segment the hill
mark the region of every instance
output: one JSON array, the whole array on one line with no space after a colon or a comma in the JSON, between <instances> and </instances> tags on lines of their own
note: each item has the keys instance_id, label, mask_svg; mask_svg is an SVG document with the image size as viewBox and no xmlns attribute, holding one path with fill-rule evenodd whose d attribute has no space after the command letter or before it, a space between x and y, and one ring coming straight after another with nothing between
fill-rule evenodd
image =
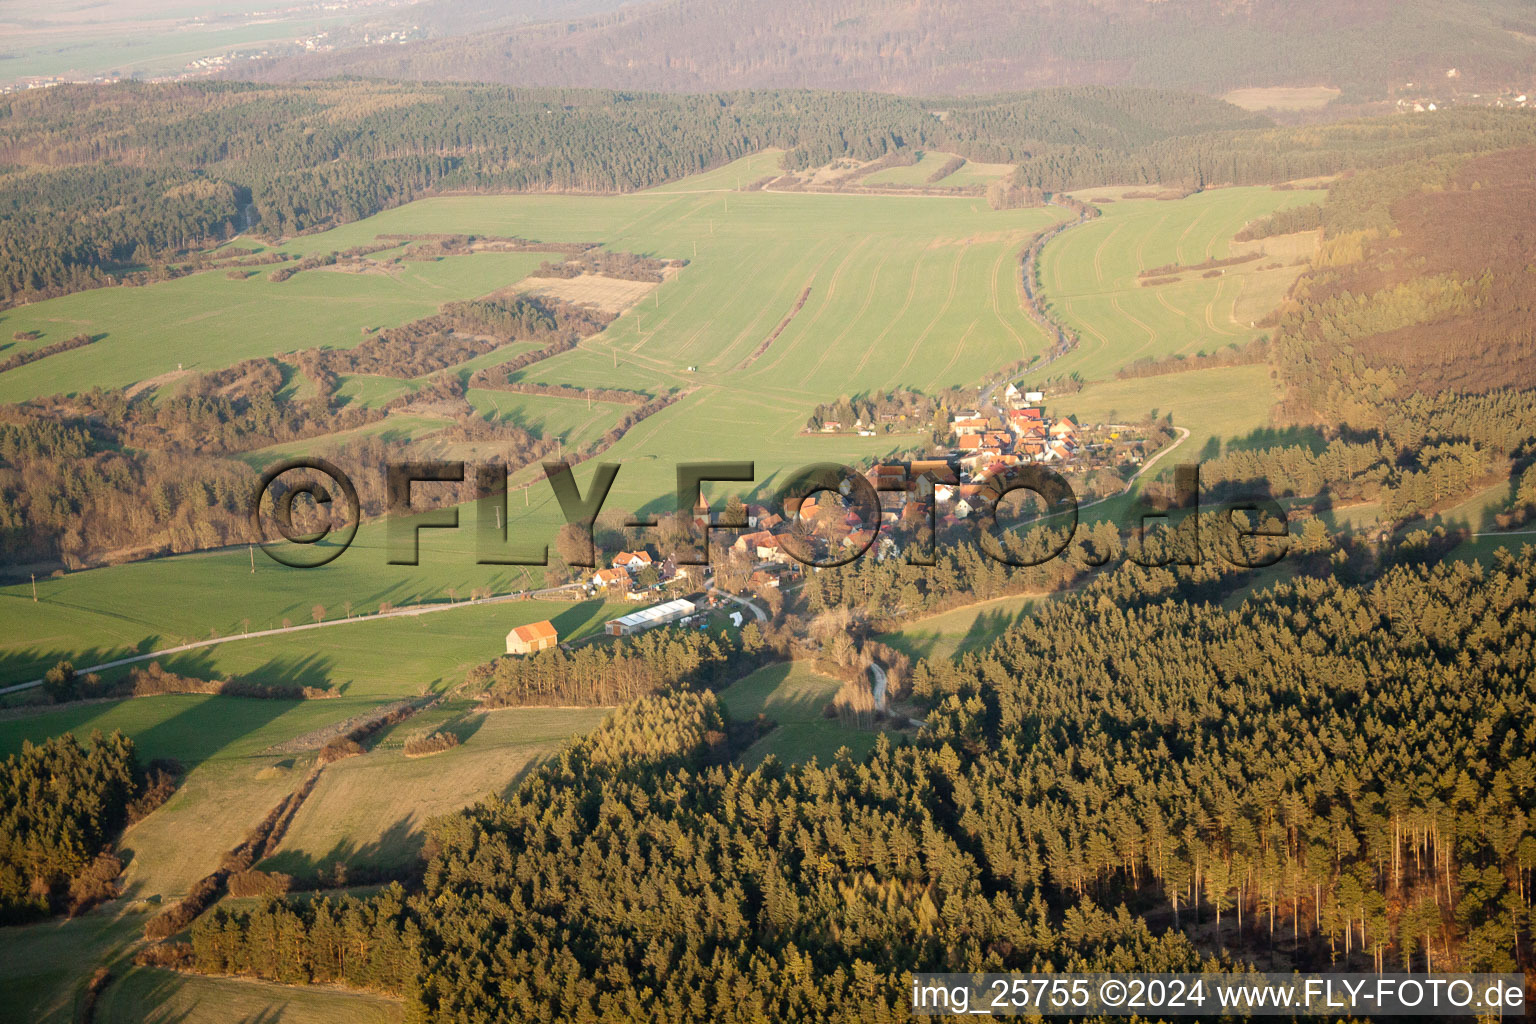
<instances>
[{"instance_id":1,"label":"hill","mask_svg":"<svg viewBox=\"0 0 1536 1024\"><path fill-rule=\"evenodd\" d=\"M1440 3L1368 0L1341 5L1322 0L1201 0L1008 3L1003 0L796 0L768 5L732 0L665 0L578 19L494 29L388 49L355 50L278 62L267 71L274 80L294 80L337 74L416 79L666 90L802 87L863 89L904 93L966 93L1069 84L1129 84L1222 93L1235 88L1284 85L1343 87L1347 98L1385 97L1388 87L1440 78L1454 66L1466 91L1484 91L1530 77L1536 65L1536 15L1520 0L1450 0Z\"/></svg>"}]
</instances>

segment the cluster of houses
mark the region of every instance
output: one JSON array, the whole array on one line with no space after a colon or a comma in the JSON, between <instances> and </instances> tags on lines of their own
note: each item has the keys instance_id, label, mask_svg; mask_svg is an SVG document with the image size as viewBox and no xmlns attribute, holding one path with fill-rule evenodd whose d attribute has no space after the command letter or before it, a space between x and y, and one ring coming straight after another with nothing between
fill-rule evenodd
<instances>
[{"instance_id":1,"label":"cluster of houses","mask_svg":"<svg viewBox=\"0 0 1536 1024\"><path fill-rule=\"evenodd\" d=\"M657 560L647 550L639 549L634 551L621 551L612 560L609 567L597 570L587 581L590 590L606 592L609 596L623 596L633 600L642 600L645 592L664 584L676 577L676 565L672 558Z\"/></svg>"},{"instance_id":2,"label":"cluster of houses","mask_svg":"<svg viewBox=\"0 0 1536 1024\"><path fill-rule=\"evenodd\" d=\"M1046 463L1068 462L1076 456L1080 447L1079 426L1069 417L1049 418L1042 405L1043 393L1037 391L1023 392L1010 383L1003 391L1005 409L1000 418L987 417L976 411L961 411L954 414L951 423L955 438L955 448L960 466L974 475L990 475L1008 466L1029 462Z\"/></svg>"}]
</instances>

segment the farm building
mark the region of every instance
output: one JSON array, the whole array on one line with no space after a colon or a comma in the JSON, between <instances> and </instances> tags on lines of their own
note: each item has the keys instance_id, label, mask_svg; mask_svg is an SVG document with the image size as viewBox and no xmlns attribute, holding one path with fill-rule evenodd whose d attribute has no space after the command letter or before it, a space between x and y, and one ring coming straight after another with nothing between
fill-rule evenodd
<instances>
[{"instance_id":1,"label":"farm building","mask_svg":"<svg viewBox=\"0 0 1536 1024\"><path fill-rule=\"evenodd\" d=\"M608 621L605 625L605 630L609 635L620 636L629 635L672 622L694 613L697 609L693 602L683 599L677 599L657 605Z\"/></svg>"},{"instance_id":2,"label":"farm building","mask_svg":"<svg viewBox=\"0 0 1536 1024\"><path fill-rule=\"evenodd\" d=\"M558 632L549 620L545 620L513 628L507 635L506 642L507 654L527 655L556 646L558 642Z\"/></svg>"}]
</instances>

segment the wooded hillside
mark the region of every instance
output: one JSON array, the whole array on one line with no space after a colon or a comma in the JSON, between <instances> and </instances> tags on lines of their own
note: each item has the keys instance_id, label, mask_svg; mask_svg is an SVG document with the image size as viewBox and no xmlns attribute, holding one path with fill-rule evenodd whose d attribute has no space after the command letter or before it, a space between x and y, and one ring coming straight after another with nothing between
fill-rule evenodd
<instances>
[{"instance_id":1,"label":"wooded hillside","mask_svg":"<svg viewBox=\"0 0 1536 1024\"><path fill-rule=\"evenodd\" d=\"M1241 86L1331 84L1359 96L1381 96L1388 86L1443 75L1447 67L1459 67L1471 91L1531 74L1536 48L1514 31L1536 35L1536 16L1520 0L1450 0L1440 3L1375 0L1256 0L1239 4L1210 0L1063 2L1059 0L943 0L916 4L890 0L799 0L767 5L731 0L666 0L543 25L483 31L396 48L373 48L284 61L269 73L289 81L339 74L438 81L447 80L637 89L696 90L813 86L916 94L989 92L1054 85L1119 84L1186 89L1216 94Z\"/></svg>"}]
</instances>

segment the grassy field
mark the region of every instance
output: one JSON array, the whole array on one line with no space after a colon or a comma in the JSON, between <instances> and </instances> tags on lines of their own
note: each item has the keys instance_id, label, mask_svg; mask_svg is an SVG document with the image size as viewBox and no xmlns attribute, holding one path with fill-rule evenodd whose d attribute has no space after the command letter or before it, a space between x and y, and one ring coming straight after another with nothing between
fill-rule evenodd
<instances>
[{"instance_id":1,"label":"grassy field","mask_svg":"<svg viewBox=\"0 0 1536 1024\"><path fill-rule=\"evenodd\" d=\"M960 169L940 180L937 184L941 187L961 187L987 184L1011 174L1015 168L1011 164L993 163L982 163L967 161Z\"/></svg>"},{"instance_id":2,"label":"grassy field","mask_svg":"<svg viewBox=\"0 0 1536 1024\"><path fill-rule=\"evenodd\" d=\"M797 763L816 758L824 764L846 746L856 758L871 750L878 732L845 727L836 720L824 717L823 711L841 685L839 681L816 672L800 662L767 665L721 691L721 699L732 720L751 721L763 713L777 726L742 753L740 760L744 766L754 767L771 754L783 762Z\"/></svg>"},{"instance_id":3,"label":"grassy field","mask_svg":"<svg viewBox=\"0 0 1536 1024\"><path fill-rule=\"evenodd\" d=\"M128 956L135 941L141 937L146 915L135 913L120 914L104 910L73 919L60 918L28 925L0 928L0 992L4 999L3 1019L30 1024L71 1024L79 1019L76 1009L88 978L99 964L108 963L118 966Z\"/></svg>"},{"instance_id":4,"label":"grassy field","mask_svg":"<svg viewBox=\"0 0 1536 1024\"><path fill-rule=\"evenodd\" d=\"M1230 240L1246 223L1280 209L1317 201L1322 193L1306 190L1276 191L1266 188L1228 188L1201 193L1177 200L1122 199L1103 207L1102 217L1063 233L1044 247L1040 275L1048 305L1082 334L1079 348L1050 365L1050 375L1077 373L1087 379L1102 379L1139 359L1214 352L1229 345L1244 343L1262 332L1233 316L1244 290L1284 294L1273 279L1294 278L1300 268L1260 271L1277 259L1270 257L1228 267L1218 276L1205 278L1202 271L1184 271L1177 282L1144 287L1137 275L1142 271L1169 265L1189 266L1238 253ZM1285 253L1280 262L1291 262L1293 242L1274 242ZM1245 279L1258 273L1270 276L1250 288ZM1255 246L1238 246L1245 254Z\"/></svg>"},{"instance_id":5,"label":"grassy field","mask_svg":"<svg viewBox=\"0 0 1536 1024\"><path fill-rule=\"evenodd\" d=\"M1237 89L1226 94L1223 99L1227 102L1247 110L1258 111L1270 109L1283 110L1304 110L1321 108L1340 95L1341 90L1326 86L1302 86L1294 87L1274 86Z\"/></svg>"},{"instance_id":6,"label":"grassy field","mask_svg":"<svg viewBox=\"0 0 1536 1024\"><path fill-rule=\"evenodd\" d=\"M400 444L427 436L450 425L451 421L444 418L411 414L392 413L382 420L352 430L336 432L323 437L285 443L243 453L240 458L254 467L263 468L282 459L308 454L322 447L341 444L368 437L376 437L388 444Z\"/></svg>"},{"instance_id":7,"label":"grassy field","mask_svg":"<svg viewBox=\"0 0 1536 1024\"><path fill-rule=\"evenodd\" d=\"M489 795L506 795L530 766L576 734L593 728L607 713L606 709L559 709L527 708L461 715L449 728L464 738L460 746L423 758L407 758L401 748L404 734L431 728L427 719L407 721L369 754L328 766L318 785L302 807L277 851L261 867L307 876L337 864L392 868L411 863L420 851L423 825L432 817L454 811Z\"/></svg>"},{"instance_id":8,"label":"grassy field","mask_svg":"<svg viewBox=\"0 0 1536 1024\"><path fill-rule=\"evenodd\" d=\"M40 602L33 603L28 586L0 589L0 684L30 680L61 659L82 667L211 637L237 637L243 632L311 622L313 606L322 605L328 620L359 614L377 611L383 604L448 603L451 589L460 600L482 585L502 595L541 582L519 567L476 566L475 510L465 510L460 530L429 530L422 533L420 566L389 566L385 524L365 524L350 551L319 570L292 570L255 553L257 573L250 572L251 556L242 548L126 564L38 581ZM499 646L510 626L554 616L564 635L596 627L607 617L599 603L532 602L475 607L416 618L355 623L282 637L245 640L180 656L174 661L196 675L206 671L231 672L265 680L325 685L334 672L335 685L360 680L356 672L378 681L389 691L417 692L437 675L421 675L416 666L442 664L429 651L393 651L389 636L470 646L467 651ZM394 673L393 684L380 677Z\"/></svg>"},{"instance_id":9,"label":"grassy field","mask_svg":"<svg viewBox=\"0 0 1536 1024\"><path fill-rule=\"evenodd\" d=\"M520 426L542 439L560 437L567 446L576 446L598 439L630 407L619 403L593 402L589 404L586 400L514 393L505 391L470 389L466 397L479 413L488 419Z\"/></svg>"},{"instance_id":10,"label":"grassy field","mask_svg":"<svg viewBox=\"0 0 1536 1024\"><path fill-rule=\"evenodd\" d=\"M1109 380L1092 383L1078 393L1052 398L1049 404L1053 412L1075 417L1079 423L1136 423L1146 418L1171 416L1174 425L1190 430L1190 437L1171 455L1159 462L1148 475L1170 475L1174 464L1213 458L1234 445L1282 443L1270 440L1270 409L1281 396L1268 366L1263 364L1209 369L1149 377Z\"/></svg>"},{"instance_id":11,"label":"grassy field","mask_svg":"<svg viewBox=\"0 0 1536 1024\"><path fill-rule=\"evenodd\" d=\"M901 630L879 636L880 641L915 658L952 658L987 645L998 638L1004 631L1024 618L1039 598L1015 596L996 599L917 619Z\"/></svg>"},{"instance_id":12,"label":"grassy field","mask_svg":"<svg viewBox=\"0 0 1536 1024\"><path fill-rule=\"evenodd\" d=\"M101 1024L218 1024L235 1021L292 1024L395 1024L404 1018L403 1004L380 996L330 987L289 987L246 979L198 977L155 968L134 967L102 993L94 1019Z\"/></svg>"},{"instance_id":13,"label":"grassy field","mask_svg":"<svg viewBox=\"0 0 1536 1024\"><path fill-rule=\"evenodd\" d=\"M920 186L929 184L928 179L949 161L955 158L955 154L933 151L922 152L917 164L885 168L865 177L861 183L867 186L894 185ZM945 185L953 184L946 180Z\"/></svg>"},{"instance_id":14,"label":"grassy field","mask_svg":"<svg viewBox=\"0 0 1536 1024\"><path fill-rule=\"evenodd\" d=\"M397 274L363 274L309 271L277 284L268 279L269 268L246 280L231 280L218 270L145 287L97 289L21 307L4 313L4 332L38 330L43 336L33 342L17 342L15 353L41 347L83 332L106 335L93 345L54 355L0 375L0 402L16 402L42 395L127 385L178 370L215 370L245 359L316 347L350 348L363 340L363 327L394 326L433 313L445 301L480 296L521 278L548 256L534 253L480 253L403 264ZM321 252L332 249L315 234L301 240Z\"/></svg>"}]
</instances>

